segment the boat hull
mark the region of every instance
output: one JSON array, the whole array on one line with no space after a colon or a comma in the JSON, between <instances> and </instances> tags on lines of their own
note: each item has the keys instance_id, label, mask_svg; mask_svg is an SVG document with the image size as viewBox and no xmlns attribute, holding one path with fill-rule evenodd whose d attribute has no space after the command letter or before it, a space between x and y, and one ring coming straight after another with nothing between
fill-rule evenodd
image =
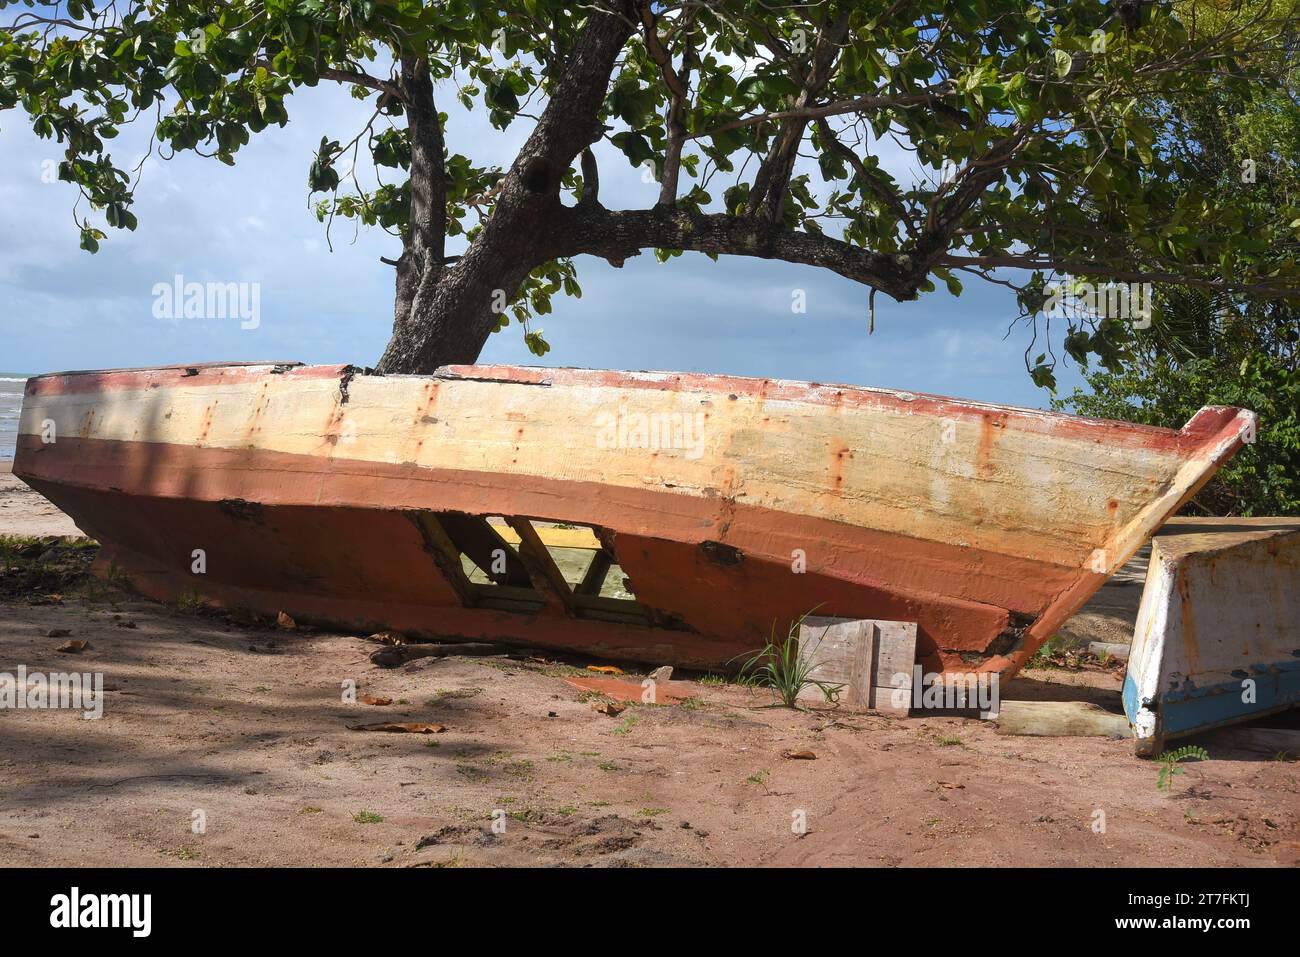
<instances>
[{"instance_id":1,"label":"boat hull","mask_svg":"<svg viewBox=\"0 0 1300 957\"><path fill-rule=\"evenodd\" d=\"M1013 672L1237 449L1254 426L1251 412L1205 409L1180 432L883 390L714 376L455 366L431 376L376 376L349 367L278 364L111 371L38 377L27 385L14 470L102 543L101 568L120 570L138 590L165 601L183 597L357 629L387 627L423 636L480 638L681 666L722 667L804 613L918 622L918 658L928 670ZM559 581L533 536L558 524L588 527L597 553L625 579L626 597ZM506 550L502 569L487 568L505 527L522 523L529 542Z\"/></svg>"},{"instance_id":2,"label":"boat hull","mask_svg":"<svg viewBox=\"0 0 1300 957\"><path fill-rule=\"evenodd\" d=\"M1166 742L1300 706L1300 522L1277 518L1206 523L1202 532L1155 538L1123 689L1124 705L1140 756L1154 756L1164 750Z\"/></svg>"}]
</instances>

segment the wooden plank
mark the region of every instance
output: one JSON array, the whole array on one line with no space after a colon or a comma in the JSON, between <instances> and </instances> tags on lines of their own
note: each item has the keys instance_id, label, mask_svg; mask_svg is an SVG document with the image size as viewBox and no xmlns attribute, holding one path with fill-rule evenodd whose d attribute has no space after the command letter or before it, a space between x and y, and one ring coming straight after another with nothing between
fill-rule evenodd
<instances>
[{"instance_id":1,"label":"wooden plank","mask_svg":"<svg viewBox=\"0 0 1300 957\"><path fill-rule=\"evenodd\" d=\"M1111 657L1123 660L1128 660L1131 648L1131 643L1103 642L1089 642L1088 651L1099 658Z\"/></svg>"},{"instance_id":2,"label":"wooden plank","mask_svg":"<svg viewBox=\"0 0 1300 957\"><path fill-rule=\"evenodd\" d=\"M611 557L603 551L598 551L593 554L591 562L587 569L582 580L574 590L577 595L594 596L599 595L603 586L605 579L613 563Z\"/></svg>"},{"instance_id":3,"label":"wooden plank","mask_svg":"<svg viewBox=\"0 0 1300 957\"><path fill-rule=\"evenodd\" d=\"M429 553L438 569L455 592L463 605L473 607L476 603L476 594L474 586L465 574L459 552L434 513L421 512L413 514L414 521L424 540L425 551Z\"/></svg>"},{"instance_id":4,"label":"wooden plank","mask_svg":"<svg viewBox=\"0 0 1300 957\"><path fill-rule=\"evenodd\" d=\"M639 625L649 627L652 623L648 610L637 602L625 599L618 599L599 596L575 596L575 603L578 617L590 619Z\"/></svg>"},{"instance_id":5,"label":"wooden plank","mask_svg":"<svg viewBox=\"0 0 1300 957\"><path fill-rule=\"evenodd\" d=\"M1000 702L996 721L998 734L1034 736L1077 736L1128 737L1131 733L1127 717L1106 711L1093 703L1077 701L1004 701Z\"/></svg>"},{"instance_id":6,"label":"wooden plank","mask_svg":"<svg viewBox=\"0 0 1300 957\"><path fill-rule=\"evenodd\" d=\"M475 605L480 608L526 615L534 614L546 607L543 598L532 589L518 588L511 586L481 585L475 584Z\"/></svg>"},{"instance_id":7,"label":"wooden plank","mask_svg":"<svg viewBox=\"0 0 1300 957\"><path fill-rule=\"evenodd\" d=\"M466 556L497 584L528 588L532 583L528 572L513 547L508 544L482 516L450 512L439 513L439 520L453 542ZM505 572L497 572L492 569L500 553L504 553Z\"/></svg>"},{"instance_id":8,"label":"wooden plank","mask_svg":"<svg viewBox=\"0 0 1300 957\"><path fill-rule=\"evenodd\" d=\"M520 537L519 556L535 588L551 608L569 617L574 616L574 599L572 590L528 519L519 517L507 517L506 521Z\"/></svg>"},{"instance_id":9,"label":"wooden plank","mask_svg":"<svg viewBox=\"0 0 1300 957\"><path fill-rule=\"evenodd\" d=\"M813 663L811 677L823 682L843 685L838 699L843 706L906 715L910 706L916 638L916 623L865 619L849 619L809 616L802 621L799 634L800 653ZM799 697L811 700L824 699L822 693L815 685L802 691ZM896 704L895 692L901 692L902 701Z\"/></svg>"},{"instance_id":10,"label":"wooden plank","mask_svg":"<svg viewBox=\"0 0 1300 957\"><path fill-rule=\"evenodd\" d=\"M584 527L564 528L549 524L534 522L534 528L542 542L549 548L569 548L596 551L602 548L601 544L591 529ZM518 545L520 540L519 534L504 522L491 521L489 523L502 539L513 545Z\"/></svg>"}]
</instances>

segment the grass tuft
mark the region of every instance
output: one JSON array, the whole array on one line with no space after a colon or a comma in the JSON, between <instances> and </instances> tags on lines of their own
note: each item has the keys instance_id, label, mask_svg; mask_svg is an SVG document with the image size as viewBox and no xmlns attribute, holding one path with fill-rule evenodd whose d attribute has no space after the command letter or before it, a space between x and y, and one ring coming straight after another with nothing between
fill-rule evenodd
<instances>
[{"instance_id":1,"label":"grass tuft","mask_svg":"<svg viewBox=\"0 0 1300 957\"><path fill-rule=\"evenodd\" d=\"M786 707L802 710L796 701L804 688L815 687L821 691L827 703L834 704L844 686L821 681L811 677L816 667L800 651L798 636L801 626L810 613L803 614L793 623L784 637L778 639L774 621L771 634L766 644L743 663L739 669L738 682L747 686L768 688L774 691Z\"/></svg>"}]
</instances>

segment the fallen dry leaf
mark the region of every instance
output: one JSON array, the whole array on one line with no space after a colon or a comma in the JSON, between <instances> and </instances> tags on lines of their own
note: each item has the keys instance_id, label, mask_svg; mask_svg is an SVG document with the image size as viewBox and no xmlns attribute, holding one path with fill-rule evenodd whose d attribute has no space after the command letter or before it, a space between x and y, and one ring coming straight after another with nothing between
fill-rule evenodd
<instances>
[{"instance_id":1,"label":"fallen dry leaf","mask_svg":"<svg viewBox=\"0 0 1300 957\"><path fill-rule=\"evenodd\" d=\"M277 614L276 621L276 626L284 630L292 631L297 629L297 625L293 618L281 611Z\"/></svg>"},{"instance_id":2,"label":"fallen dry leaf","mask_svg":"<svg viewBox=\"0 0 1300 957\"><path fill-rule=\"evenodd\" d=\"M392 646L405 644L405 636L398 632L392 631L382 631L369 635L366 640Z\"/></svg>"},{"instance_id":3,"label":"fallen dry leaf","mask_svg":"<svg viewBox=\"0 0 1300 957\"><path fill-rule=\"evenodd\" d=\"M374 706L387 706L392 704L392 699L387 697L372 696L367 694L362 696L359 700L364 704Z\"/></svg>"},{"instance_id":4,"label":"fallen dry leaf","mask_svg":"<svg viewBox=\"0 0 1300 957\"><path fill-rule=\"evenodd\" d=\"M59 653L77 654L90 647L89 642L82 640L69 640L56 649Z\"/></svg>"},{"instance_id":5,"label":"fallen dry leaf","mask_svg":"<svg viewBox=\"0 0 1300 957\"><path fill-rule=\"evenodd\" d=\"M626 710L626 705L609 700L598 700L591 702L591 708L599 713L611 716L616 716Z\"/></svg>"},{"instance_id":6,"label":"fallen dry leaf","mask_svg":"<svg viewBox=\"0 0 1300 957\"><path fill-rule=\"evenodd\" d=\"M941 782L938 782L940 786L945 789L964 789L964 785L959 783Z\"/></svg>"},{"instance_id":7,"label":"fallen dry leaf","mask_svg":"<svg viewBox=\"0 0 1300 957\"><path fill-rule=\"evenodd\" d=\"M349 730L368 732L408 733L425 734L444 733L447 729L444 725L420 722L381 722L376 723L347 726Z\"/></svg>"},{"instance_id":8,"label":"fallen dry leaf","mask_svg":"<svg viewBox=\"0 0 1300 957\"><path fill-rule=\"evenodd\" d=\"M615 674L620 675L624 674L623 670L615 666L608 666L588 665L585 670L607 674Z\"/></svg>"},{"instance_id":9,"label":"fallen dry leaf","mask_svg":"<svg viewBox=\"0 0 1300 957\"><path fill-rule=\"evenodd\" d=\"M805 750L787 750L783 752L783 758L794 760L816 760L816 755L814 752Z\"/></svg>"},{"instance_id":10,"label":"fallen dry leaf","mask_svg":"<svg viewBox=\"0 0 1300 957\"><path fill-rule=\"evenodd\" d=\"M614 700L632 704L653 703L668 705L676 704L693 696L698 687L692 682L674 681L660 682L645 688L639 680L613 677L581 677L564 678L566 683L582 691L593 692Z\"/></svg>"}]
</instances>

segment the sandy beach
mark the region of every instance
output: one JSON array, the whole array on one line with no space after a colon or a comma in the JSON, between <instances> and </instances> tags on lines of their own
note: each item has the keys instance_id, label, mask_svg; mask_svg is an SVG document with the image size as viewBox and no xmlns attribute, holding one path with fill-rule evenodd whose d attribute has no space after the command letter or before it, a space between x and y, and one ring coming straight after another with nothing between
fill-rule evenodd
<instances>
[{"instance_id":1,"label":"sandy beach","mask_svg":"<svg viewBox=\"0 0 1300 957\"><path fill-rule=\"evenodd\" d=\"M1300 865L1300 763L1220 745L1206 762L1188 763L1169 793L1157 789L1157 766L1136 757L1128 739L1003 737L990 722L961 718L907 718L773 707L769 694L694 675L679 676L686 700L670 705L629 705L615 716L598 712L601 697L569 683L602 662L509 657L422 659L393 670L372 665L368 636L261 627L144 601L85 574L94 548L35 546L51 577L23 588L24 560L9 551L0 597L0 670L102 672L105 710L99 721L68 711L0 710L0 771L10 783L0 795L0 847L23 864L151 865L624 866L683 865L1285 865ZM1028 670L1003 690L1003 699L1087 700L1118 711L1122 666L1068 660ZM1141 590L1139 560L1123 571L1063 631L1078 637L1126 641ZM0 476L0 536L76 535L67 517L8 473ZM375 733L351 729L380 721L442 725L439 733ZM57 651L69 640L89 642L78 656ZM356 704L343 700L348 682L356 683Z\"/></svg>"},{"instance_id":2,"label":"sandy beach","mask_svg":"<svg viewBox=\"0 0 1300 957\"><path fill-rule=\"evenodd\" d=\"M0 536L76 536L81 534L71 519L12 474L12 461L0 461Z\"/></svg>"}]
</instances>

